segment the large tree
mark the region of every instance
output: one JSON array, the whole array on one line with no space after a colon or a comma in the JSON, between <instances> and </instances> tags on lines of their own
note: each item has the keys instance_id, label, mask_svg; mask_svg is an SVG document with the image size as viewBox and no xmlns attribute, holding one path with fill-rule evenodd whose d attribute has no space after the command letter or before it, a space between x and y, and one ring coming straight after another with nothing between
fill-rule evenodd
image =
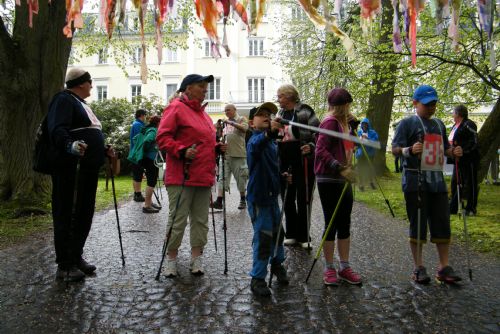
<instances>
[{"instance_id":1,"label":"large tree","mask_svg":"<svg viewBox=\"0 0 500 334\"><path fill-rule=\"evenodd\" d=\"M33 29L28 26L28 8L26 3L15 7L14 19L10 16L0 16L0 71L2 75L0 82L0 200L16 199L23 203L30 203L47 193L49 179L32 171L32 155L35 132L41 120L46 113L51 97L62 88L72 41L66 38L62 32L65 22L66 10L64 1L56 0L49 4L41 2L38 15L33 16Z\"/></svg>"}]
</instances>

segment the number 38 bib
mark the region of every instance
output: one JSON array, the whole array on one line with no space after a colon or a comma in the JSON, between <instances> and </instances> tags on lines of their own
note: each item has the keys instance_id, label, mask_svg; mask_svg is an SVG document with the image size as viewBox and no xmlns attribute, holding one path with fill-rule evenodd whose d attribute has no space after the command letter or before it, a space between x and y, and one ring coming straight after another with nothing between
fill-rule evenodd
<instances>
[{"instance_id":1,"label":"number 38 bib","mask_svg":"<svg viewBox=\"0 0 500 334\"><path fill-rule=\"evenodd\" d=\"M444 150L443 139L441 135L437 134L427 134L427 132L424 136L423 150L421 158L421 171L442 171L444 163Z\"/></svg>"}]
</instances>

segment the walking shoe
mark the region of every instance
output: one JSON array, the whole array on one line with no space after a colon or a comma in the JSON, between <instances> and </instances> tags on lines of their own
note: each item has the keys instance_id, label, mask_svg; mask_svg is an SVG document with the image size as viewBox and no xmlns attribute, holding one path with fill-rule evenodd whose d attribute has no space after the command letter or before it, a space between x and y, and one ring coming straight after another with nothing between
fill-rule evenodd
<instances>
[{"instance_id":1,"label":"walking shoe","mask_svg":"<svg viewBox=\"0 0 500 334\"><path fill-rule=\"evenodd\" d=\"M159 211L158 209L151 207L143 207L142 210L143 213L148 213L146 214L154 213L158 213Z\"/></svg>"},{"instance_id":2,"label":"walking shoe","mask_svg":"<svg viewBox=\"0 0 500 334\"><path fill-rule=\"evenodd\" d=\"M167 261L165 271L165 276L168 278L172 278L177 276L177 264L176 259L167 259Z\"/></svg>"},{"instance_id":3,"label":"walking shoe","mask_svg":"<svg viewBox=\"0 0 500 334\"><path fill-rule=\"evenodd\" d=\"M245 200L241 200L239 204L238 209L243 210L241 209L246 209L246 202Z\"/></svg>"},{"instance_id":4,"label":"walking shoe","mask_svg":"<svg viewBox=\"0 0 500 334\"><path fill-rule=\"evenodd\" d=\"M90 275L94 273L96 269L96 266L88 263L82 257L76 267L85 274L88 275Z\"/></svg>"},{"instance_id":5,"label":"walking shoe","mask_svg":"<svg viewBox=\"0 0 500 334\"><path fill-rule=\"evenodd\" d=\"M152 203L151 206L152 207L155 209L160 210L162 209L162 206L160 205L158 205L154 203Z\"/></svg>"},{"instance_id":6,"label":"walking shoe","mask_svg":"<svg viewBox=\"0 0 500 334\"><path fill-rule=\"evenodd\" d=\"M83 280L85 276L85 273L80 270L75 266L72 266L68 268L64 268L58 267L56 274L56 278L64 280L64 282L75 282Z\"/></svg>"},{"instance_id":7,"label":"walking shoe","mask_svg":"<svg viewBox=\"0 0 500 334\"><path fill-rule=\"evenodd\" d=\"M264 279L251 278L251 290L254 294L258 296L267 297L271 295L271 292L266 283Z\"/></svg>"},{"instance_id":8,"label":"walking shoe","mask_svg":"<svg viewBox=\"0 0 500 334\"><path fill-rule=\"evenodd\" d=\"M288 239L284 239L284 245L287 246L291 246L296 244L296 239L291 239L292 238Z\"/></svg>"},{"instance_id":9,"label":"walking shoe","mask_svg":"<svg viewBox=\"0 0 500 334\"><path fill-rule=\"evenodd\" d=\"M143 193L134 193L134 201L137 202L144 202L145 200L145 199L142 194Z\"/></svg>"},{"instance_id":10,"label":"walking shoe","mask_svg":"<svg viewBox=\"0 0 500 334\"><path fill-rule=\"evenodd\" d=\"M437 272L436 277L437 280L443 282L448 283L452 283L457 282L462 280L462 278L456 274L451 266L446 266Z\"/></svg>"},{"instance_id":11,"label":"walking shoe","mask_svg":"<svg viewBox=\"0 0 500 334\"><path fill-rule=\"evenodd\" d=\"M282 285L287 285L289 284L289 280L287 275L287 271L286 270L282 264L274 264L274 262L271 266L271 273L275 276L276 276L278 283Z\"/></svg>"},{"instance_id":12,"label":"walking shoe","mask_svg":"<svg viewBox=\"0 0 500 334\"><path fill-rule=\"evenodd\" d=\"M353 271L351 267L348 267L338 272L339 278L351 284L358 285L356 284L361 284L361 276L357 273Z\"/></svg>"},{"instance_id":13,"label":"walking shoe","mask_svg":"<svg viewBox=\"0 0 500 334\"><path fill-rule=\"evenodd\" d=\"M202 263L202 259L201 255L191 259L191 272L193 275L200 276L204 274Z\"/></svg>"},{"instance_id":14,"label":"walking shoe","mask_svg":"<svg viewBox=\"0 0 500 334\"><path fill-rule=\"evenodd\" d=\"M328 268L324 271L323 276L323 280L325 285L328 285L337 286L339 282L336 270L334 269L336 268Z\"/></svg>"},{"instance_id":15,"label":"walking shoe","mask_svg":"<svg viewBox=\"0 0 500 334\"><path fill-rule=\"evenodd\" d=\"M210 207L216 209L222 209L223 207L222 202L216 201L212 203Z\"/></svg>"},{"instance_id":16,"label":"walking shoe","mask_svg":"<svg viewBox=\"0 0 500 334\"><path fill-rule=\"evenodd\" d=\"M312 243L310 242L303 242L301 243L300 244L300 245L303 249L312 250Z\"/></svg>"},{"instance_id":17,"label":"walking shoe","mask_svg":"<svg viewBox=\"0 0 500 334\"><path fill-rule=\"evenodd\" d=\"M424 266L420 266L414 270L412 275L412 279L417 283L422 284L427 284L430 282L430 278L428 275Z\"/></svg>"}]
</instances>

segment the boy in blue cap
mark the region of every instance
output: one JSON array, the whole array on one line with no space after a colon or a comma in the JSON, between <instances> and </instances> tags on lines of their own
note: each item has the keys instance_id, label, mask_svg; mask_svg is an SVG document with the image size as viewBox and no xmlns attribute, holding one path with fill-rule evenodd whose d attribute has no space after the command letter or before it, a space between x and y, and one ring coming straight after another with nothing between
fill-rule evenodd
<instances>
[{"instance_id":1,"label":"boy in blue cap","mask_svg":"<svg viewBox=\"0 0 500 334\"><path fill-rule=\"evenodd\" d=\"M398 126L392 142L392 153L397 156L401 156L403 161L402 188L405 198L407 215L410 222L409 236L411 249L415 266L412 277L415 282L422 284L429 283L430 279L423 264L422 251L422 244L426 242L427 228L428 223L432 242L436 244L440 264L436 277L439 281L448 282L455 282L461 280L448 263L450 238L451 234L447 190L442 171L445 156L453 158L462 156L462 148L458 146L454 147L449 144L446 133L446 129L442 121L433 117L438 99L437 91L432 87L427 85L421 85L415 90L413 96L413 104L417 114L403 119Z\"/></svg>"},{"instance_id":2,"label":"boy in blue cap","mask_svg":"<svg viewBox=\"0 0 500 334\"><path fill-rule=\"evenodd\" d=\"M254 232L252 245L253 249L253 265L250 273L251 279L251 291L258 296L270 296L271 292L265 281L267 274L267 266L271 257L274 253L278 231L282 228L280 224L280 210L278 202L278 197L280 193L280 177L276 139L278 135L278 130L283 126L279 123L271 120L271 114L276 114L278 108L273 103L267 102L251 110L249 116L249 124L254 130L252 135L247 144L247 162L249 170L249 179L247 187L247 198L248 210L252 223ZM283 243L284 234L283 229L279 234L278 247L276 256L271 263L271 273L276 276L279 284L285 285L289 283L286 271L282 264L285 258Z\"/></svg>"}]
</instances>

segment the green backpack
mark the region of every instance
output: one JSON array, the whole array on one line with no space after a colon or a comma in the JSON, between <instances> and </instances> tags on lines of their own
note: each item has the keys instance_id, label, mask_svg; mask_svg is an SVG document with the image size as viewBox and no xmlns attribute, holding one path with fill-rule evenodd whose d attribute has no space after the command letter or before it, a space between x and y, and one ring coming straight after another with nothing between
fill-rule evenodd
<instances>
[{"instance_id":1,"label":"green backpack","mask_svg":"<svg viewBox=\"0 0 500 334\"><path fill-rule=\"evenodd\" d=\"M133 137L133 144L134 142L133 150L129 151L129 154L127 158L132 163L137 165L143 159L144 153L144 146L145 132L141 131Z\"/></svg>"}]
</instances>

